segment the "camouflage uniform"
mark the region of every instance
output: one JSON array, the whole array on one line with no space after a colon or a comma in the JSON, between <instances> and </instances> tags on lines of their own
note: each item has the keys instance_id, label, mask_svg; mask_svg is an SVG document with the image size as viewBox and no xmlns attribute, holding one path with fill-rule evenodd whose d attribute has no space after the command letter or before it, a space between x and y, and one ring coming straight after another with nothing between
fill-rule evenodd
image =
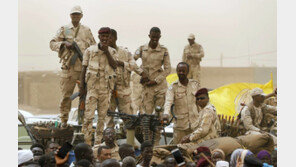
<instances>
[{"instance_id":1,"label":"camouflage uniform","mask_svg":"<svg viewBox=\"0 0 296 167\"><path fill-rule=\"evenodd\" d=\"M141 84L140 83L141 76L135 73L133 73L131 78L132 78L131 86L132 88L132 103L133 113L136 114L138 110L139 111L143 114L142 103L142 99L143 85Z\"/></svg>"},{"instance_id":2,"label":"camouflage uniform","mask_svg":"<svg viewBox=\"0 0 296 167\"><path fill-rule=\"evenodd\" d=\"M199 106L199 116L197 120L198 125L197 126L194 131L190 136L190 141L195 143L199 143L209 139L211 139L219 137L218 135L219 127L217 127L217 122L219 121L217 116L215 107L209 102L204 108L200 108Z\"/></svg>"},{"instance_id":3,"label":"camouflage uniform","mask_svg":"<svg viewBox=\"0 0 296 167\"><path fill-rule=\"evenodd\" d=\"M70 97L73 93L76 83L79 79L82 68L81 61L77 58L74 65L70 65L71 60L74 55L74 51L66 48L62 43L63 41L67 41L71 43L75 41L79 47L82 53L90 46L96 43L90 29L86 26L80 24L76 29L72 23L69 24L61 27L58 31L54 38L50 42L50 46L51 50L58 52L58 55L60 59L60 63L62 63L62 70L60 86L61 88L62 97L60 105L60 117L62 122L65 123L68 121L68 115L70 111L71 107L71 102Z\"/></svg>"},{"instance_id":4,"label":"camouflage uniform","mask_svg":"<svg viewBox=\"0 0 296 167\"><path fill-rule=\"evenodd\" d=\"M187 77L190 79L193 79L199 82L197 83L200 83L200 76L201 78L200 71L200 64L201 60L204 56L204 54L203 47L200 45L196 43L192 44L194 45L187 44L189 45L186 45L183 52L182 61L188 63L189 65L189 72Z\"/></svg>"},{"instance_id":5,"label":"camouflage uniform","mask_svg":"<svg viewBox=\"0 0 296 167\"><path fill-rule=\"evenodd\" d=\"M116 72L116 83L117 99L113 96L112 95L110 109L111 111L115 111L116 107L118 107L120 112L122 112L128 114L133 114L133 111L131 107L131 94L132 92L130 87L131 73L132 70L139 70L139 68L136 64L135 61L130 53L126 48L117 47L116 49L118 54L118 60L123 61L124 63L124 67L120 66L117 67ZM114 127L113 119L110 119L112 120L108 123L108 127Z\"/></svg>"},{"instance_id":6,"label":"camouflage uniform","mask_svg":"<svg viewBox=\"0 0 296 167\"><path fill-rule=\"evenodd\" d=\"M119 148L117 144L115 143L114 143L115 145L116 146L111 149L111 157L112 159L121 160L120 156L119 155ZM97 145L94 145L92 149L93 149L94 157L97 158L98 150L99 147L102 146L106 146L105 142L102 143Z\"/></svg>"},{"instance_id":7,"label":"camouflage uniform","mask_svg":"<svg viewBox=\"0 0 296 167\"><path fill-rule=\"evenodd\" d=\"M259 132L262 127L261 126L264 114L270 113L272 114L276 114L277 108L277 107L272 106L264 104L260 105L259 107L255 107L253 104L253 101L251 101L248 105L243 108L242 113L242 118L245 129L251 133L251 131Z\"/></svg>"},{"instance_id":8,"label":"camouflage uniform","mask_svg":"<svg viewBox=\"0 0 296 167\"><path fill-rule=\"evenodd\" d=\"M171 68L170 59L169 54L167 48L162 45L158 44L158 46L154 49L150 48L148 44L144 45L143 45L136 51L135 55L135 59L141 58L142 60L141 71L138 72L140 73L144 70L148 75L149 80L154 81L158 84L152 86L148 86L144 85L143 88L143 100L142 100L144 112L148 114L152 114L156 106L160 106L163 107L165 99L165 95L167 87L166 77L170 74ZM158 145L160 138L160 133L157 133L155 145Z\"/></svg>"},{"instance_id":9,"label":"camouflage uniform","mask_svg":"<svg viewBox=\"0 0 296 167\"><path fill-rule=\"evenodd\" d=\"M197 120L199 115L198 112L196 102L195 94L200 87L197 81L191 79L190 78L187 86L182 85L179 81L173 82L168 89L166 94L166 98L164 108L164 114L166 114L170 115L170 112L171 106L174 102L174 113L177 118L174 123L174 144L178 144L185 135L191 134L196 127L198 123L196 120Z\"/></svg>"},{"instance_id":10,"label":"camouflage uniform","mask_svg":"<svg viewBox=\"0 0 296 167\"><path fill-rule=\"evenodd\" d=\"M104 123L108 123L111 118L106 116L110 103L111 93L114 88L116 76L115 70L110 66L108 62L107 57L103 51L98 48L98 45L93 45L86 50L83 57L83 61L82 65L87 67L85 79L85 83L87 84L86 109L84 115L83 130L85 142L90 145L91 144L92 134L93 118L94 120L95 109L97 109L98 115L98 120L97 124L95 140L95 144L101 143L102 136L104 127ZM115 49L108 47L109 52L114 59L117 59L117 53Z\"/></svg>"}]
</instances>

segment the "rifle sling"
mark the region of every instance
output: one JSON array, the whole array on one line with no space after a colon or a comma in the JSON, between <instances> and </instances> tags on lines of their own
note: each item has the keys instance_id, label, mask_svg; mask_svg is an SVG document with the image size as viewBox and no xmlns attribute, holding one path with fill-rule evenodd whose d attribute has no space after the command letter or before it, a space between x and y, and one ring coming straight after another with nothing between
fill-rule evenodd
<instances>
[{"instance_id":1,"label":"rifle sling","mask_svg":"<svg viewBox=\"0 0 296 167\"><path fill-rule=\"evenodd\" d=\"M70 62L70 66L73 66L75 63L78 57L79 52L78 54L77 51L74 50L74 55L71 57ZM75 33L74 40L74 42L78 34L80 27L80 23Z\"/></svg>"}]
</instances>

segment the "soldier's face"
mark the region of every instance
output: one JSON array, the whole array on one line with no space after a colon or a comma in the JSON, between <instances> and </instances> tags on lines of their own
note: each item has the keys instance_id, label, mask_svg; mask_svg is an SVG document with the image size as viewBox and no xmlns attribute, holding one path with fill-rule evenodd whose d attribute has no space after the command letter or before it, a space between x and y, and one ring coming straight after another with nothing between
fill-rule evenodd
<instances>
[{"instance_id":1,"label":"soldier's face","mask_svg":"<svg viewBox=\"0 0 296 167\"><path fill-rule=\"evenodd\" d=\"M179 64L177 67L177 74L180 80L183 80L187 79L188 71L189 70L187 66L188 65L183 64Z\"/></svg>"},{"instance_id":2,"label":"soldier's face","mask_svg":"<svg viewBox=\"0 0 296 167\"><path fill-rule=\"evenodd\" d=\"M72 22L79 23L81 19L83 16L82 14L78 13L74 13L70 15Z\"/></svg>"},{"instance_id":3,"label":"soldier's face","mask_svg":"<svg viewBox=\"0 0 296 167\"><path fill-rule=\"evenodd\" d=\"M197 105L198 105L202 108L206 106L209 101L209 99L207 95L205 94L200 94L202 95L198 95L196 98Z\"/></svg>"},{"instance_id":4,"label":"soldier's face","mask_svg":"<svg viewBox=\"0 0 296 167\"><path fill-rule=\"evenodd\" d=\"M116 37L112 35L110 35L108 42L109 46L114 46L116 41Z\"/></svg>"},{"instance_id":5,"label":"soldier's face","mask_svg":"<svg viewBox=\"0 0 296 167\"><path fill-rule=\"evenodd\" d=\"M43 151L42 148L38 147L34 147L32 150L33 155L35 156L39 156L43 155Z\"/></svg>"},{"instance_id":6,"label":"soldier's face","mask_svg":"<svg viewBox=\"0 0 296 167\"><path fill-rule=\"evenodd\" d=\"M189 44L192 45L194 43L195 39L188 39Z\"/></svg>"},{"instance_id":7,"label":"soldier's face","mask_svg":"<svg viewBox=\"0 0 296 167\"><path fill-rule=\"evenodd\" d=\"M157 45L161 36L159 32L151 32L149 35L150 41L152 44Z\"/></svg>"},{"instance_id":8,"label":"soldier's face","mask_svg":"<svg viewBox=\"0 0 296 167\"><path fill-rule=\"evenodd\" d=\"M99 37L100 43L103 45L108 45L109 43L108 44L109 40L110 34L104 33L106 34L100 34Z\"/></svg>"},{"instance_id":9,"label":"soldier's face","mask_svg":"<svg viewBox=\"0 0 296 167\"><path fill-rule=\"evenodd\" d=\"M259 103L263 103L265 99L265 96L263 95L255 95L257 96L253 96L253 100L258 102Z\"/></svg>"}]
</instances>

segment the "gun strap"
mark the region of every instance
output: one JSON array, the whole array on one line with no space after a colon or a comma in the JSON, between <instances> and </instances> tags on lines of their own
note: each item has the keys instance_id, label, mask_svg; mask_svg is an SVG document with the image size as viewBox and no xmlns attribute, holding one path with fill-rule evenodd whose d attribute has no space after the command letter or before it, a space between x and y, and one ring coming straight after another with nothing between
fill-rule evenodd
<instances>
[{"instance_id":1,"label":"gun strap","mask_svg":"<svg viewBox=\"0 0 296 167\"><path fill-rule=\"evenodd\" d=\"M78 57L78 53L76 52L73 53L75 54L71 57L70 62L70 66L74 65ZM74 40L74 42L76 38L80 29L80 24L79 24L75 32Z\"/></svg>"}]
</instances>

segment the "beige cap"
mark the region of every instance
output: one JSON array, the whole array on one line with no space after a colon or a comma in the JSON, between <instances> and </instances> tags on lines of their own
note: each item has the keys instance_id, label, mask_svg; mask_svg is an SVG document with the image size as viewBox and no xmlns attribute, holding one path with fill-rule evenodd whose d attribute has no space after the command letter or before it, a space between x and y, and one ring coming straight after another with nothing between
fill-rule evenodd
<instances>
[{"instance_id":1,"label":"beige cap","mask_svg":"<svg viewBox=\"0 0 296 167\"><path fill-rule=\"evenodd\" d=\"M263 96L267 95L263 92L263 90L259 88L255 88L251 90L250 93L251 96L261 95L265 95Z\"/></svg>"},{"instance_id":2,"label":"beige cap","mask_svg":"<svg viewBox=\"0 0 296 167\"><path fill-rule=\"evenodd\" d=\"M71 10L70 14L77 13L83 14L81 13L83 13L80 6L74 6Z\"/></svg>"},{"instance_id":3,"label":"beige cap","mask_svg":"<svg viewBox=\"0 0 296 167\"><path fill-rule=\"evenodd\" d=\"M191 33L190 35L189 33L188 39L195 39L195 35Z\"/></svg>"}]
</instances>

